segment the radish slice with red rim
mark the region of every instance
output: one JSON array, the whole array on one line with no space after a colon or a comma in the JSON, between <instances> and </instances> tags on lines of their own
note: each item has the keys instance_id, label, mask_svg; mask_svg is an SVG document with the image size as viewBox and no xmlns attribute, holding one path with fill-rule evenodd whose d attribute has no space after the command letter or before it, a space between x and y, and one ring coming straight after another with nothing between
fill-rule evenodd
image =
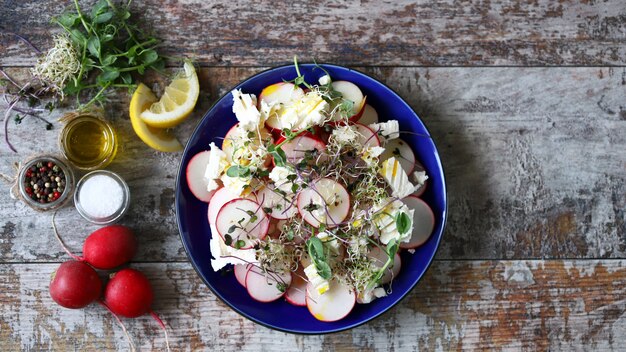
<instances>
[{"instance_id":1,"label":"radish slice with red rim","mask_svg":"<svg viewBox=\"0 0 626 352\"><path fill-rule=\"evenodd\" d=\"M433 231L435 223L434 215L430 207L421 199L413 195L411 195L401 200L410 208L414 210L413 223L413 230L412 235L409 241L400 243L400 247L406 249L415 248L425 243L430 237Z\"/></svg>"},{"instance_id":2,"label":"radish slice with red rim","mask_svg":"<svg viewBox=\"0 0 626 352\"><path fill-rule=\"evenodd\" d=\"M306 301L307 307L312 315L318 320L326 322L334 322L342 319L350 313L354 307L356 302L356 296L355 292L345 285L334 279L329 282L329 290L320 295L309 283L307 286L307 294Z\"/></svg>"},{"instance_id":3,"label":"radish slice with red rim","mask_svg":"<svg viewBox=\"0 0 626 352\"><path fill-rule=\"evenodd\" d=\"M260 302L270 302L278 299L283 296L292 282L292 278L290 273L263 272L260 268L253 266L248 271L246 277L246 287L250 296L254 299Z\"/></svg>"},{"instance_id":4,"label":"radish slice with red rim","mask_svg":"<svg viewBox=\"0 0 626 352\"><path fill-rule=\"evenodd\" d=\"M226 245L240 249L249 249L255 244L257 240L262 240L266 236L269 229L269 219L257 202L248 199L238 198L228 202L222 206L218 213L215 224L218 233Z\"/></svg>"},{"instance_id":5,"label":"radish slice with red rim","mask_svg":"<svg viewBox=\"0 0 626 352\"><path fill-rule=\"evenodd\" d=\"M316 164L320 153L325 150L326 146L324 142L316 136L308 132L306 132L299 135L292 140L283 144L281 148L284 151L288 161L294 164L298 163L307 157L310 158L310 164ZM283 137L276 142L279 144L285 140Z\"/></svg>"},{"instance_id":6,"label":"radish slice with red rim","mask_svg":"<svg viewBox=\"0 0 626 352\"><path fill-rule=\"evenodd\" d=\"M211 191L207 191L208 183L204 176L210 155L210 151L202 151L193 156L187 165L186 174L187 182L190 190L195 197L204 202L209 202L216 190Z\"/></svg>"},{"instance_id":7,"label":"radish slice with red rim","mask_svg":"<svg viewBox=\"0 0 626 352\"><path fill-rule=\"evenodd\" d=\"M219 211L223 205L232 200L241 197L232 191L228 188L222 187L216 191L209 203L208 210L208 220L210 224L215 224L216 219Z\"/></svg>"},{"instance_id":8,"label":"radish slice with red rim","mask_svg":"<svg viewBox=\"0 0 626 352\"><path fill-rule=\"evenodd\" d=\"M298 212L295 196L287 194L288 195L283 195L271 187L267 186L257 192L257 200L261 203L264 210L269 216L275 219L282 220L288 219L296 215Z\"/></svg>"},{"instance_id":9,"label":"radish slice with red rim","mask_svg":"<svg viewBox=\"0 0 626 352\"><path fill-rule=\"evenodd\" d=\"M352 82L339 80L332 82L332 86L334 90L341 93L343 98L353 103L353 113L351 117L350 116L350 121L357 121L363 114L366 103L366 98L363 94L359 87Z\"/></svg>"},{"instance_id":10,"label":"radish slice with red rim","mask_svg":"<svg viewBox=\"0 0 626 352\"><path fill-rule=\"evenodd\" d=\"M346 189L336 181L329 178L322 178L310 184L299 193L297 201L298 210L303 219L312 226L317 227L323 222L328 228L338 226L348 215L350 208L350 196Z\"/></svg>"},{"instance_id":11,"label":"radish slice with red rim","mask_svg":"<svg viewBox=\"0 0 626 352\"><path fill-rule=\"evenodd\" d=\"M240 284L244 287L246 287L246 278L248 270L253 266L249 264L237 264L233 266L233 268L234 274L237 281Z\"/></svg>"},{"instance_id":12,"label":"radish slice with red rim","mask_svg":"<svg viewBox=\"0 0 626 352\"><path fill-rule=\"evenodd\" d=\"M401 267L401 259L398 253L395 253L393 263L388 267L380 281L381 284L386 284L390 282L399 274ZM381 269L387 261L389 257L385 251L379 247L373 247L367 255L367 256L373 260L374 265Z\"/></svg>"},{"instance_id":13,"label":"radish slice with red rim","mask_svg":"<svg viewBox=\"0 0 626 352\"><path fill-rule=\"evenodd\" d=\"M381 146L380 140L377 134L369 127L359 123L355 123L354 126L357 131L359 135L359 143L367 148L373 147L377 147Z\"/></svg>"},{"instance_id":14,"label":"radish slice with red rim","mask_svg":"<svg viewBox=\"0 0 626 352\"><path fill-rule=\"evenodd\" d=\"M297 271L292 272L292 280L291 284L287 290L285 294L285 299L290 303L297 306L306 306L306 290L307 284L306 277L304 273L303 266L299 266Z\"/></svg>"},{"instance_id":15,"label":"radish slice with red rim","mask_svg":"<svg viewBox=\"0 0 626 352\"><path fill-rule=\"evenodd\" d=\"M366 104L363 111L362 115L357 122L367 126L371 124L378 123L379 119L377 111L370 105Z\"/></svg>"},{"instance_id":16,"label":"radish slice with red rim","mask_svg":"<svg viewBox=\"0 0 626 352\"><path fill-rule=\"evenodd\" d=\"M416 162L415 154L409 144L400 138L396 138L387 141L385 145L385 152L381 153L380 160L383 161L388 159L391 157L395 157L399 162L402 168L406 173L408 175L412 175L411 174L415 168Z\"/></svg>"}]
</instances>

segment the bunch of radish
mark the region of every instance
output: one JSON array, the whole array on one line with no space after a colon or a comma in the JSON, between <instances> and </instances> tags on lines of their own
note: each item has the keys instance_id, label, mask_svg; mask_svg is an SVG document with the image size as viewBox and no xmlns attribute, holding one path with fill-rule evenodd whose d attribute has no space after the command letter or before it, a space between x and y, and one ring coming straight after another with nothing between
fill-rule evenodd
<instances>
[{"instance_id":1,"label":"bunch of radish","mask_svg":"<svg viewBox=\"0 0 626 352\"><path fill-rule=\"evenodd\" d=\"M188 187L194 196L201 201L208 203L208 221L211 226L212 236L220 236L223 242L228 235L229 240L226 244L241 250L251 250L258 241L274 235L281 222L298 215L312 227L335 228L350 216L350 194L344 186L335 179L324 177L317 179L290 200L267 186L244 196L239 195L224 186L213 191L207 191L207 180L203 177L212 151L202 151L192 157L187 166L186 173ZM330 280L330 289L321 296L311 288L302 269L306 264L300 265L299 270L285 274L265 272L253 264L238 264L234 266L234 276L254 300L262 302L271 302L283 297L290 303L297 306L305 306L318 320L330 322L341 319L351 312L356 303L362 303L357 297L354 290L336 280ZM280 135L284 127L279 118L271 117L259 129L261 136L273 136L275 144L281 145L288 162L295 164L302 160L306 154L320 155L326 148L329 133L322 128L312 131L304 131L294 138L284 143L286 137ZM379 122L378 112L366 102L366 97L355 84L345 81L336 81L331 84L344 98L353 101L353 114L347 121L358 132L359 144L368 147L380 147L384 144L378 133L368 126ZM425 183L419 190L401 200L404 204L414 211L413 221L421 225L414 228L410 241L401 243L400 248L412 250L425 243L431 235L435 224L434 214L428 204L419 198L427 187ZM385 152L380 157L382 161L394 156L407 175L424 170L408 143L399 138L384 141ZM259 96L258 102L287 104L295 97L305 94L301 88L289 82L281 82L266 87ZM388 283L399 273L401 266L400 256L396 253L391 267L381 280L382 285ZM381 269L387 259L387 253L375 246L368 255ZM224 137L223 152L231 156L233 151L229 141L238 139L233 134L240 130L235 124ZM310 204L326 203L326 213L323 220L311 210ZM247 216L255 219L244 226L234 226ZM267 212L263 209L282 209ZM270 169L276 165L272 162ZM332 198L337 201L328 202Z\"/></svg>"},{"instance_id":2,"label":"bunch of radish","mask_svg":"<svg viewBox=\"0 0 626 352\"><path fill-rule=\"evenodd\" d=\"M57 231L53 216L52 223L56 237L65 251L74 259L62 263L53 275L49 288L50 296L56 303L65 308L76 309L82 308L96 302L111 312L122 328L133 351L135 348L131 338L119 317L135 318L149 313L164 331L167 349L169 352L169 343L167 329L163 322L151 308L154 296L150 283L144 274L133 268L124 268L111 274L105 286L95 269L110 270L118 268L132 260L137 251L137 242L131 230L127 227L120 225L111 225L98 229L88 236L84 243L82 257L73 254L65 245Z\"/></svg>"}]
</instances>

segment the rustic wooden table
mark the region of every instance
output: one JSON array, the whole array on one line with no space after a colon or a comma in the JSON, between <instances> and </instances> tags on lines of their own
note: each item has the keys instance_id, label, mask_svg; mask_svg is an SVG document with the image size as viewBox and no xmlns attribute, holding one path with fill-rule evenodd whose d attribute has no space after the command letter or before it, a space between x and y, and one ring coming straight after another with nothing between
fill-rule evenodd
<instances>
[{"instance_id":1,"label":"rustic wooden table","mask_svg":"<svg viewBox=\"0 0 626 352\"><path fill-rule=\"evenodd\" d=\"M441 154L449 185L450 215L440 250L426 276L404 301L376 320L352 330L324 336L297 336L274 331L246 320L221 303L200 280L189 263L179 240L174 211L174 186L180 155L153 152L134 135L127 116L128 95L124 92L110 97L109 116L122 138L122 150L110 168L128 180L134 202L123 223L135 228L141 246L134 265L145 271L157 289L155 308L171 327L171 341L176 350L315 351L386 351L487 349L506 350L622 350L626 344L626 63L626 8L623 1L534 1L522 4L514 1L325 1L288 4L270 1L148 1L132 3L143 25L154 27L157 35L167 40L163 52L194 58L199 66L203 93L192 117L175 131L185 141L211 103L239 81L270 66L288 63L292 56L355 67L383 81L405 98L428 126ZM96 304L83 310L66 310L55 305L48 294L49 276L67 257L53 238L50 214L36 214L20 202L10 198L6 183L0 193L0 350L127 350L126 340L115 321ZM43 50L51 45L51 15L60 13L71 1L3 0L0 4L0 66L16 79L25 79L37 55L7 31L19 32ZM9 127L17 154L0 145L0 173L11 176L15 164L33 153L54 153L60 124L56 120L62 111L55 111L49 118L55 120L53 132L31 119ZM58 224L70 247L78 251L85 236L96 228L83 221L71 206L58 214ZM160 350L164 345L160 329L147 317L125 321L141 350Z\"/></svg>"}]
</instances>

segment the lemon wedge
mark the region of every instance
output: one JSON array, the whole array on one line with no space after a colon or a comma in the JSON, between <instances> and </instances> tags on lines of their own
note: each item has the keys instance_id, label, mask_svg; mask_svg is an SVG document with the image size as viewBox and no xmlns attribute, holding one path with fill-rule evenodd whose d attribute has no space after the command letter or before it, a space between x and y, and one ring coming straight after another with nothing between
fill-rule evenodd
<instances>
[{"instance_id":1,"label":"lemon wedge","mask_svg":"<svg viewBox=\"0 0 626 352\"><path fill-rule=\"evenodd\" d=\"M141 113L148 109L151 105L155 103L157 99L153 92L144 84L140 83L134 93L130 102L129 113L132 126L135 132L140 139L149 146L154 149L165 152L175 152L183 149L182 144L170 133L164 129L160 129L149 126L140 118Z\"/></svg>"},{"instance_id":2,"label":"lemon wedge","mask_svg":"<svg viewBox=\"0 0 626 352\"><path fill-rule=\"evenodd\" d=\"M192 63L185 60L184 67L184 74L175 78L166 88L160 100L151 104L149 108L142 112L140 116L145 123L153 127L160 128L168 128L176 126L184 120L192 111L198 99L200 89L197 75Z\"/></svg>"}]
</instances>

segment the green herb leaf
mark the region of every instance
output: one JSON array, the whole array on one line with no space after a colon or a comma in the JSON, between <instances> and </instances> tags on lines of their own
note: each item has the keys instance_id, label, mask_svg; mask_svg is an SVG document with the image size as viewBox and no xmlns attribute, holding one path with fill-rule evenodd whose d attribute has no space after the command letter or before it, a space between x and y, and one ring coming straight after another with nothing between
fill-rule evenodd
<instances>
[{"instance_id":1,"label":"green herb leaf","mask_svg":"<svg viewBox=\"0 0 626 352\"><path fill-rule=\"evenodd\" d=\"M98 76L96 81L100 84L105 84L109 82L111 82L118 78L120 74L121 73L114 68L108 67L104 69L103 73Z\"/></svg>"},{"instance_id":2,"label":"green herb leaf","mask_svg":"<svg viewBox=\"0 0 626 352\"><path fill-rule=\"evenodd\" d=\"M79 23L79 16L75 14L70 13L66 13L54 19L63 26L70 28L74 26Z\"/></svg>"},{"instance_id":3,"label":"green herb leaf","mask_svg":"<svg viewBox=\"0 0 626 352\"><path fill-rule=\"evenodd\" d=\"M273 157L275 165L278 166L285 166L285 165L287 158L285 152L279 147L273 144L270 144L267 148L269 154Z\"/></svg>"},{"instance_id":4,"label":"green herb leaf","mask_svg":"<svg viewBox=\"0 0 626 352\"><path fill-rule=\"evenodd\" d=\"M113 18L114 14L112 11L107 11L109 12L102 13L93 18L93 22L99 24L108 22Z\"/></svg>"},{"instance_id":5,"label":"green herb leaf","mask_svg":"<svg viewBox=\"0 0 626 352\"><path fill-rule=\"evenodd\" d=\"M230 166L226 173L228 177L246 177L250 176L250 169L247 167L236 165Z\"/></svg>"},{"instance_id":6,"label":"green herb leaf","mask_svg":"<svg viewBox=\"0 0 626 352\"><path fill-rule=\"evenodd\" d=\"M155 50L150 49L143 52L138 56L140 56L140 60L146 65L148 65L154 63L159 57L159 56Z\"/></svg>"},{"instance_id":7,"label":"green herb leaf","mask_svg":"<svg viewBox=\"0 0 626 352\"><path fill-rule=\"evenodd\" d=\"M109 66L113 64L114 64L117 59L117 57L113 55L108 55L102 60L101 61L101 65L105 66Z\"/></svg>"},{"instance_id":8,"label":"green herb leaf","mask_svg":"<svg viewBox=\"0 0 626 352\"><path fill-rule=\"evenodd\" d=\"M233 225L228 229L227 233L229 234L234 232L238 227L237 225Z\"/></svg>"},{"instance_id":9,"label":"green herb leaf","mask_svg":"<svg viewBox=\"0 0 626 352\"><path fill-rule=\"evenodd\" d=\"M282 282L278 282L277 285L277 289L281 292L285 292L287 288L286 284Z\"/></svg>"},{"instance_id":10,"label":"green herb leaf","mask_svg":"<svg viewBox=\"0 0 626 352\"><path fill-rule=\"evenodd\" d=\"M100 42L98 38L94 36L91 36L87 42L87 48L91 54L95 57L100 58L100 51L101 47Z\"/></svg>"},{"instance_id":11,"label":"green herb leaf","mask_svg":"<svg viewBox=\"0 0 626 352\"><path fill-rule=\"evenodd\" d=\"M237 240L235 243L234 247L237 249L239 249L245 246L245 241L241 240Z\"/></svg>"},{"instance_id":12,"label":"green herb leaf","mask_svg":"<svg viewBox=\"0 0 626 352\"><path fill-rule=\"evenodd\" d=\"M224 237L224 243L229 246L232 244L232 237L230 235L226 234Z\"/></svg>"},{"instance_id":13,"label":"green herb leaf","mask_svg":"<svg viewBox=\"0 0 626 352\"><path fill-rule=\"evenodd\" d=\"M403 234L407 233L410 229L412 222L411 218L404 212L399 212L396 217L395 222L396 220L396 229L397 227L399 234Z\"/></svg>"}]
</instances>

